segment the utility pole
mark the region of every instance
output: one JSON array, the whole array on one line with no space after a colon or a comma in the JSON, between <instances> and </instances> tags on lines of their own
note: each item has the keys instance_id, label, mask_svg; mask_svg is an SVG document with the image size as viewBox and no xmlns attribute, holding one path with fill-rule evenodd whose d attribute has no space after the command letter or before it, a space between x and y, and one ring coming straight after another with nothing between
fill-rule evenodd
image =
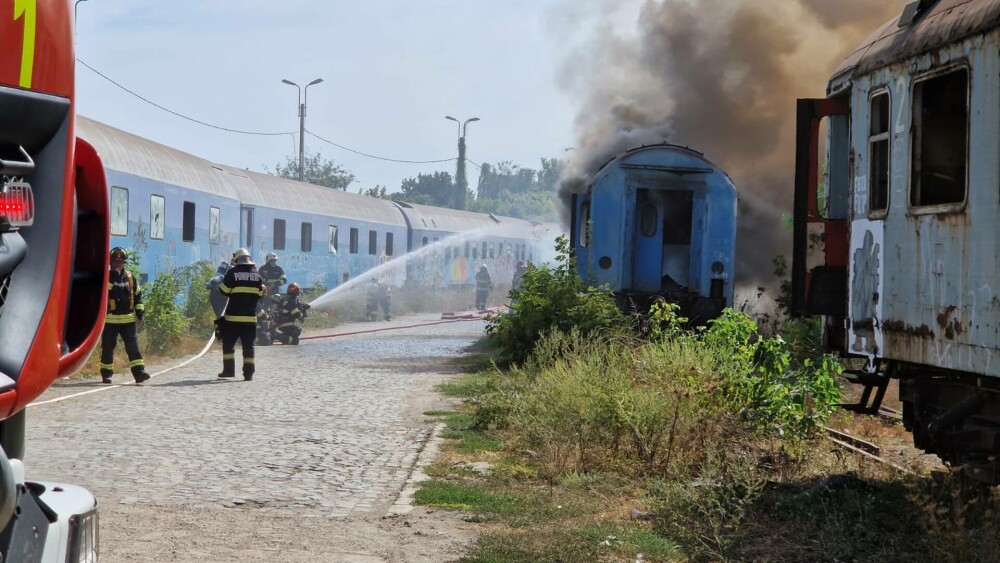
<instances>
[{"instance_id":1,"label":"utility pole","mask_svg":"<svg viewBox=\"0 0 1000 563\"><path fill-rule=\"evenodd\" d=\"M307 98L308 87L323 82L323 78L317 78L306 85L304 89L300 88L298 84L286 79L282 79L282 83L294 86L298 89L299 93L298 103L298 111L300 120L298 170L297 179L304 182L304 142L305 122Z\"/></svg>"},{"instance_id":2,"label":"utility pole","mask_svg":"<svg viewBox=\"0 0 1000 563\"><path fill-rule=\"evenodd\" d=\"M459 125L458 152L458 156L456 174L456 192L454 202L456 209L465 210L466 208L467 182L466 171L466 144L465 139L467 126L470 122L479 121L479 117L470 118L463 123L451 116L444 116L448 120L454 121Z\"/></svg>"}]
</instances>

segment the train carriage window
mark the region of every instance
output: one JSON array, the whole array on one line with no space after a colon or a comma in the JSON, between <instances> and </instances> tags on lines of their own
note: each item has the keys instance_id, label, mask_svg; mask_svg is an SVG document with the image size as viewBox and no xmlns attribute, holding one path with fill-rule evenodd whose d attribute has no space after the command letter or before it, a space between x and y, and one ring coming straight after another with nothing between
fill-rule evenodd
<instances>
[{"instance_id":1,"label":"train carriage window","mask_svg":"<svg viewBox=\"0 0 1000 563\"><path fill-rule=\"evenodd\" d=\"M195 216L196 206L194 202L183 201L182 240L186 242L193 242L195 239Z\"/></svg>"},{"instance_id":2,"label":"train carriage window","mask_svg":"<svg viewBox=\"0 0 1000 563\"><path fill-rule=\"evenodd\" d=\"M350 247L349 250L350 254L357 254L359 247L359 230L356 228L350 228L350 239L349 243Z\"/></svg>"},{"instance_id":3,"label":"train carriage window","mask_svg":"<svg viewBox=\"0 0 1000 563\"><path fill-rule=\"evenodd\" d=\"M328 228L328 252L332 254L337 254L338 250L338 226L334 225L329 225Z\"/></svg>"},{"instance_id":4,"label":"train carriage window","mask_svg":"<svg viewBox=\"0 0 1000 563\"><path fill-rule=\"evenodd\" d=\"M962 68L951 72L915 82L913 87L911 173L911 205L916 206L930 206L964 202L966 195L969 114L968 99L968 69Z\"/></svg>"},{"instance_id":5,"label":"train carriage window","mask_svg":"<svg viewBox=\"0 0 1000 563\"><path fill-rule=\"evenodd\" d=\"M128 233L128 212L129 194L127 188L117 187L112 187L110 204L111 208L111 234L117 236L126 236Z\"/></svg>"},{"instance_id":6,"label":"train carriage window","mask_svg":"<svg viewBox=\"0 0 1000 563\"><path fill-rule=\"evenodd\" d=\"M439 242L439 237L434 237L433 240L434 244L435 243Z\"/></svg>"},{"instance_id":7,"label":"train carriage window","mask_svg":"<svg viewBox=\"0 0 1000 563\"><path fill-rule=\"evenodd\" d=\"M495 250L496 244L491 242L489 245L489 258L495 258Z\"/></svg>"},{"instance_id":8,"label":"train carriage window","mask_svg":"<svg viewBox=\"0 0 1000 563\"><path fill-rule=\"evenodd\" d=\"M312 224L308 222L303 222L301 226L300 247L302 252L311 252L312 242Z\"/></svg>"},{"instance_id":9,"label":"train carriage window","mask_svg":"<svg viewBox=\"0 0 1000 563\"><path fill-rule=\"evenodd\" d=\"M429 238L427 237L422 237L422 246L426 247L429 243Z\"/></svg>"},{"instance_id":10,"label":"train carriage window","mask_svg":"<svg viewBox=\"0 0 1000 563\"><path fill-rule=\"evenodd\" d=\"M485 259L487 256L487 242L483 241L481 247L481 256Z\"/></svg>"},{"instance_id":11,"label":"train carriage window","mask_svg":"<svg viewBox=\"0 0 1000 563\"><path fill-rule=\"evenodd\" d=\"M471 247L472 255L472 259L474 260L478 260L479 256L479 248L478 244L473 244Z\"/></svg>"},{"instance_id":12,"label":"train carriage window","mask_svg":"<svg viewBox=\"0 0 1000 563\"><path fill-rule=\"evenodd\" d=\"M377 232L373 230L369 230L369 246L368 255L377 255Z\"/></svg>"},{"instance_id":13,"label":"train carriage window","mask_svg":"<svg viewBox=\"0 0 1000 563\"><path fill-rule=\"evenodd\" d=\"M210 206L209 229L209 243L216 245L220 244L221 236L221 213L220 208L214 206Z\"/></svg>"},{"instance_id":14,"label":"train carriage window","mask_svg":"<svg viewBox=\"0 0 1000 563\"><path fill-rule=\"evenodd\" d=\"M869 180L870 184L869 203L869 211L876 214L885 211L888 205L889 185L889 159L890 149L889 132L890 98L888 92L883 91L872 96L870 103L869 164Z\"/></svg>"},{"instance_id":15,"label":"train carriage window","mask_svg":"<svg viewBox=\"0 0 1000 563\"><path fill-rule=\"evenodd\" d=\"M684 190L666 190L661 193L665 204L664 211L664 222L663 245L690 245L692 238L693 192Z\"/></svg>"},{"instance_id":16,"label":"train carriage window","mask_svg":"<svg viewBox=\"0 0 1000 563\"><path fill-rule=\"evenodd\" d=\"M157 195L151 195L150 200L150 219L149 238L155 240L163 240L165 232L165 197Z\"/></svg>"},{"instance_id":17,"label":"train carriage window","mask_svg":"<svg viewBox=\"0 0 1000 563\"><path fill-rule=\"evenodd\" d=\"M590 232L591 208L590 201L586 201L581 204L580 211L580 220L579 239L578 243L580 247L584 248L588 247Z\"/></svg>"},{"instance_id":18,"label":"train carriage window","mask_svg":"<svg viewBox=\"0 0 1000 563\"><path fill-rule=\"evenodd\" d=\"M273 248L276 250L284 250L286 243L286 221L282 219L274 219L273 238Z\"/></svg>"},{"instance_id":19,"label":"train carriage window","mask_svg":"<svg viewBox=\"0 0 1000 563\"><path fill-rule=\"evenodd\" d=\"M393 233L386 233L385 242L385 252L386 256L393 256L393 243L394 237Z\"/></svg>"},{"instance_id":20,"label":"train carriage window","mask_svg":"<svg viewBox=\"0 0 1000 563\"><path fill-rule=\"evenodd\" d=\"M445 259L444 257L445 262L447 262L451 260L451 256L452 252L451 247L447 247L445 251Z\"/></svg>"},{"instance_id":21,"label":"train carriage window","mask_svg":"<svg viewBox=\"0 0 1000 563\"><path fill-rule=\"evenodd\" d=\"M467 258L471 257L470 256L470 243L469 241L465 241L464 248L464 256Z\"/></svg>"}]
</instances>

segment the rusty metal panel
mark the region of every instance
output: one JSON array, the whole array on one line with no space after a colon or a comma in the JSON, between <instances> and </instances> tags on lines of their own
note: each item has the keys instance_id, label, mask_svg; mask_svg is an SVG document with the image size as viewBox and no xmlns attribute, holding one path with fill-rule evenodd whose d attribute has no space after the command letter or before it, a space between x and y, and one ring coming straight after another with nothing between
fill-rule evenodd
<instances>
[{"instance_id":1,"label":"rusty metal panel","mask_svg":"<svg viewBox=\"0 0 1000 563\"><path fill-rule=\"evenodd\" d=\"M855 76L935 50L949 44L977 35L987 33L1000 25L1000 0L938 0L911 25L900 28L898 16L885 24L869 37L843 61L833 76L841 78L846 74Z\"/></svg>"},{"instance_id":2,"label":"rusty metal panel","mask_svg":"<svg viewBox=\"0 0 1000 563\"><path fill-rule=\"evenodd\" d=\"M1000 350L1000 216L1000 105L996 94L1000 89L1000 56L996 30L981 37L969 38L943 45L936 51L881 67L866 74L855 74L852 80L852 150L856 156L852 172L852 208L850 304L851 351L857 354L886 358L996 377L1000 376L1000 361L992 361ZM962 203L923 208L910 206L913 83L922 73L950 60L959 60L968 65L970 78L966 200ZM867 214L868 134L868 93L887 86L892 97L889 208L884 220L873 220ZM969 2L980 6L996 2ZM942 1L937 8L956 2Z\"/></svg>"}]
</instances>

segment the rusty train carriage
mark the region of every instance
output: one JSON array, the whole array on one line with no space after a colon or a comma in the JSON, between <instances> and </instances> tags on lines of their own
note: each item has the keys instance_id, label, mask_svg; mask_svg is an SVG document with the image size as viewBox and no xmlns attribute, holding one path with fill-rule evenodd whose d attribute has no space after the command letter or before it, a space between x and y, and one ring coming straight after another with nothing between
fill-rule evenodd
<instances>
[{"instance_id":1,"label":"rusty train carriage","mask_svg":"<svg viewBox=\"0 0 1000 563\"><path fill-rule=\"evenodd\" d=\"M1000 0L924 0L910 4L899 17L881 27L844 61L829 83L827 99L799 100L793 276L794 310L801 314L824 315L826 346L847 355L867 359L865 368L847 375L866 388L857 410L876 411L891 377L899 378L905 425L913 432L915 444L989 482L1000 482L1000 469L994 460L1000 452L1000 23ZM821 231L825 243L819 256L809 256L809 234ZM820 130L826 130L825 155L818 152Z\"/></svg>"}]
</instances>

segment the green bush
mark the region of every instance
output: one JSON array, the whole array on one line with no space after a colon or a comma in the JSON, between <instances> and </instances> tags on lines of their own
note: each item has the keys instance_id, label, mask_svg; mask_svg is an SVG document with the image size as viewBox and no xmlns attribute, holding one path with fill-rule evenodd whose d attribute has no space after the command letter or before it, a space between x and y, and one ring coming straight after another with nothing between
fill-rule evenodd
<instances>
[{"instance_id":1,"label":"green bush","mask_svg":"<svg viewBox=\"0 0 1000 563\"><path fill-rule=\"evenodd\" d=\"M149 348L155 352L166 352L178 343L189 327L189 320L184 316L182 307L178 304L178 298L186 292L186 276L182 271L172 270L161 274L150 284L143 289L143 300L145 307L144 328L148 334Z\"/></svg>"},{"instance_id":2,"label":"green bush","mask_svg":"<svg viewBox=\"0 0 1000 563\"><path fill-rule=\"evenodd\" d=\"M210 261L201 261L180 270L181 281L188 286L185 293L184 314L193 327L206 334L213 328L214 312L209 301L209 291L206 285L210 279L216 275L216 269Z\"/></svg>"},{"instance_id":3,"label":"green bush","mask_svg":"<svg viewBox=\"0 0 1000 563\"><path fill-rule=\"evenodd\" d=\"M511 312L493 316L488 319L487 331L500 352L500 362L504 364L519 364L527 360L542 337L550 333L577 330L582 336L623 330L627 325L625 317L619 310L610 291L587 286L576 273L568 239L559 236L556 243L557 263L554 269L532 266L523 274L521 287L510 291Z\"/></svg>"}]
</instances>

